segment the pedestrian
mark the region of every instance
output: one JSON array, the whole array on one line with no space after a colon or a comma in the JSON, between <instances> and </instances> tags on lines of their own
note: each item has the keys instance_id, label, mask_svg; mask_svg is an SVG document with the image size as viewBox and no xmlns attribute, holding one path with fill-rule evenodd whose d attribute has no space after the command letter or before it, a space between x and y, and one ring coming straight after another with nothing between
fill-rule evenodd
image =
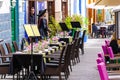
<instances>
[{"instance_id":1,"label":"pedestrian","mask_svg":"<svg viewBox=\"0 0 120 80\"><path fill-rule=\"evenodd\" d=\"M35 24L35 12L34 7L32 7L30 12L29 23L30 24Z\"/></svg>"},{"instance_id":2,"label":"pedestrian","mask_svg":"<svg viewBox=\"0 0 120 80\"><path fill-rule=\"evenodd\" d=\"M42 10L40 10L38 16L38 28L42 39L48 38L48 33L50 30L49 31L48 26L46 16L46 9Z\"/></svg>"},{"instance_id":3,"label":"pedestrian","mask_svg":"<svg viewBox=\"0 0 120 80\"><path fill-rule=\"evenodd\" d=\"M97 31L98 31L97 27L93 22L92 24L92 36L93 38L97 37Z\"/></svg>"}]
</instances>

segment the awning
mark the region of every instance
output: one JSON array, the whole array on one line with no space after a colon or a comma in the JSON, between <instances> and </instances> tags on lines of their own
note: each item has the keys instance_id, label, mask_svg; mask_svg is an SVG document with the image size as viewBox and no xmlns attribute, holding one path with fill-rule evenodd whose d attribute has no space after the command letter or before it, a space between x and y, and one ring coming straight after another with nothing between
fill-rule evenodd
<instances>
[{"instance_id":1,"label":"awning","mask_svg":"<svg viewBox=\"0 0 120 80\"><path fill-rule=\"evenodd\" d=\"M112 6L116 6L120 5L120 0L96 0L95 5L99 5Z\"/></svg>"},{"instance_id":2,"label":"awning","mask_svg":"<svg viewBox=\"0 0 120 80\"><path fill-rule=\"evenodd\" d=\"M26 0L29 1L37 1L41 2L46 1L50 1L48 0Z\"/></svg>"},{"instance_id":3,"label":"awning","mask_svg":"<svg viewBox=\"0 0 120 80\"><path fill-rule=\"evenodd\" d=\"M96 2L89 4L87 4L87 8L98 9L109 9L114 8L119 5L120 5L120 0L96 0Z\"/></svg>"}]
</instances>

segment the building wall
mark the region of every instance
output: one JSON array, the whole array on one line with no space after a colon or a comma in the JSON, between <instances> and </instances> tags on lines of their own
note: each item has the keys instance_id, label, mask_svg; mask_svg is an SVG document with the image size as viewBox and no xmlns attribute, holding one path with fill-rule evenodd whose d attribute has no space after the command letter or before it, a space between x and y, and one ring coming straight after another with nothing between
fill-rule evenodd
<instances>
[{"instance_id":1,"label":"building wall","mask_svg":"<svg viewBox=\"0 0 120 80\"><path fill-rule=\"evenodd\" d=\"M20 47L22 39L25 35L24 33L25 33L24 27L23 27L25 20L24 22L24 18L25 14L24 16L25 10L24 6L25 8L25 2L23 5L21 1L19 1L19 45L20 43L19 47Z\"/></svg>"},{"instance_id":2,"label":"building wall","mask_svg":"<svg viewBox=\"0 0 120 80\"><path fill-rule=\"evenodd\" d=\"M62 11L61 7L62 5L61 0L55 0L55 19L58 21L62 20Z\"/></svg>"},{"instance_id":3,"label":"building wall","mask_svg":"<svg viewBox=\"0 0 120 80\"><path fill-rule=\"evenodd\" d=\"M86 0L68 0L69 7L68 5L69 8L68 9L69 14L72 16L74 14L80 14L85 17L86 15Z\"/></svg>"},{"instance_id":4,"label":"building wall","mask_svg":"<svg viewBox=\"0 0 120 80\"><path fill-rule=\"evenodd\" d=\"M3 39L5 43L6 42L11 42L11 20L10 7L10 0L3 0L3 3L1 8L0 9L0 39Z\"/></svg>"},{"instance_id":5,"label":"building wall","mask_svg":"<svg viewBox=\"0 0 120 80\"><path fill-rule=\"evenodd\" d=\"M11 20L10 7L10 0L3 0L3 3L0 9L0 39L3 39L4 41L0 43L1 45L2 43L5 48L6 54L7 52L7 51L6 47L4 43L9 42L10 44L11 40Z\"/></svg>"},{"instance_id":6,"label":"building wall","mask_svg":"<svg viewBox=\"0 0 120 80\"><path fill-rule=\"evenodd\" d=\"M68 0L68 15L71 15L71 0Z\"/></svg>"},{"instance_id":7,"label":"building wall","mask_svg":"<svg viewBox=\"0 0 120 80\"><path fill-rule=\"evenodd\" d=\"M82 16L86 17L86 0L79 0L79 1L81 4L81 6L79 6L80 12Z\"/></svg>"},{"instance_id":8,"label":"building wall","mask_svg":"<svg viewBox=\"0 0 120 80\"><path fill-rule=\"evenodd\" d=\"M19 38L21 42L21 38L25 37L24 36L24 26L23 28L24 20L24 12L19 12Z\"/></svg>"}]
</instances>

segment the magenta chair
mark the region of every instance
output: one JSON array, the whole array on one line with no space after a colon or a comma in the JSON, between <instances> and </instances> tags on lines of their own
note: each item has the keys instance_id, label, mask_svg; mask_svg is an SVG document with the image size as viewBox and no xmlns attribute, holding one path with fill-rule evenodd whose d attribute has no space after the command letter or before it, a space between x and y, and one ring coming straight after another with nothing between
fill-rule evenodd
<instances>
[{"instance_id":1,"label":"magenta chair","mask_svg":"<svg viewBox=\"0 0 120 80\"><path fill-rule=\"evenodd\" d=\"M108 46L110 46L110 41L109 40L105 40L105 44Z\"/></svg>"},{"instance_id":2,"label":"magenta chair","mask_svg":"<svg viewBox=\"0 0 120 80\"><path fill-rule=\"evenodd\" d=\"M101 63L102 61L103 63L103 59L99 57L96 59L97 64Z\"/></svg>"},{"instance_id":3,"label":"magenta chair","mask_svg":"<svg viewBox=\"0 0 120 80\"><path fill-rule=\"evenodd\" d=\"M118 76L114 74L112 75L111 73L111 76L108 76L108 75L105 64L103 63L105 62L100 62L102 63L97 64L97 66L100 77L101 80L120 80L120 76L118 74ZM115 71L114 73L116 73Z\"/></svg>"},{"instance_id":4,"label":"magenta chair","mask_svg":"<svg viewBox=\"0 0 120 80\"><path fill-rule=\"evenodd\" d=\"M106 63L105 60L104 56L102 52L99 52L98 54L98 58L102 58L103 62Z\"/></svg>"},{"instance_id":5,"label":"magenta chair","mask_svg":"<svg viewBox=\"0 0 120 80\"><path fill-rule=\"evenodd\" d=\"M108 55L107 46L108 45L102 45L102 48L104 55Z\"/></svg>"},{"instance_id":6,"label":"magenta chair","mask_svg":"<svg viewBox=\"0 0 120 80\"><path fill-rule=\"evenodd\" d=\"M102 63L97 64L98 72L99 70L100 79L103 80L109 80L108 75L104 62L100 62Z\"/></svg>"},{"instance_id":7,"label":"magenta chair","mask_svg":"<svg viewBox=\"0 0 120 80\"><path fill-rule=\"evenodd\" d=\"M114 59L115 58L111 47L109 47L107 48L109 55L110 59Z\"/></svg>"}]
</instances>

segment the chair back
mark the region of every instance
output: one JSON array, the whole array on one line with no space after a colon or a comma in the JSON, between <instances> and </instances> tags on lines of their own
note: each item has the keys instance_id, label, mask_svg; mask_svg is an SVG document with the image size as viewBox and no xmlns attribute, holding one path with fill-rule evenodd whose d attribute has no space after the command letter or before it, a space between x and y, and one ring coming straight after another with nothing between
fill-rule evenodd
<instances>
[{"instance_id":1,"label":"chair back","mask_svg":"<svg viewBox=\"0 0 120 80\"><path fill-rule=\"evenodd\" d=\"M75 38L79 38L80 31L75 31L73 38L74 41Z\"/></svg>"},{"instance_id":2,"label":"chair back","mask_svg":"<svg viewBox=\"0 0 120 80\"><path fill-rule=\"evenodd\" d=\"M113 51L111 47L106 48L108 49L108 54L109 52L110 59L114 59L114 56Z\"/></svg>"},{"instance_id":3,"label":"chair back","mask_svg":"<svg viewBox=\"0 0 120 80\"><path fill-rule=\"evenodd\" d=\"M13 43L13 48L14 46L15 51L19 51L18 45L17 45L16 41L11 42Z\"/></svg>"},{"instance_id":4,"label":"chair back","mask_svg":"<svg viewBox=\"0 0 120 80\"><path fill-rule=\"evenodd\" d=\"M5 50L2 44L0 44L0 54L1 56L5 56L6 55ZM6 61L6 58L1 58L3 63L4 62Z\"/></svg>"},{"instance_id":5,"label":"chair back","mask_svg":"<svg viewBox=\"0 0 120 80\"><path fill-rule=\"evenodd\" d=\"M24 50L25 46L27 46L25 47L29 46L29 44L27 40L25 39L27 38L24 38L22 39L21 50Z\"/></svg>"},{"instance_id":6,"label":"chair back","mask_svg":"<svg viewBox=\"0 0 120 80\"><path fill-rule=\"evenodd\" d=\"M108 46L110 46L110 41L109 40L105 40L105 44Z\"/></svg>"},{"instance_id":7,"label":"chair back","mask_svg":"<svg viewBox=\"0 0 120 80\"><path fill-rule=\"evenodd\" d=\"M98 64L97 65L97 66L101 80L109 80L107 71L104 63L102 62Z\"/></svg>"},{"instance_id":8,"label":"chair back","mask_svg":"<svg viewBox=\"0 0 120 80\"><path fill-rule=\"evenodd\" d=\"M67 69L69 64L70 64L70 58L71 52L72 44L68 44L66 52L64 58L64 69Z\"/></svg>"},{"instance_id":9,"label":"chair back","mask_svg":"<svg viewBox=\"0 0 120 80\"><path fill-rule=\"evenodd\" d=\"M104 61L103 60L101 57L100 58L99 56L96 60L97 64L98 64Z\"/></svg>"},{"instance_id":10,"label":"chair back","mask_svg":"<svg viewBox=\"0 0 120 80\"><path fill-rule=\"evenodd\" d=\"M102 52L99 52L98 54L98 58L101 58L105 64L105 61L104 56Z\"/></svg>"},{"instance_id":11,"label":"chair back","mask_svg":"<svg viewBox=\"0 0 120 80\"><path fill-rule=\"evenodd\" d=\"M75 52L77 41L77 39L75 39L72 44L71 53L71 59L73 60L75 57Z\"/></svg>"},{"instance_id":12,"label":"chair back","mask_svg":"<svg viewBox=\"0 0 120 80\"><path fill-rule=\"evenodd\" d=\"M83 32L82 39L82 43L84 43L84 38L86 31L85 29Z\"/></svg>"},{"instance_id":13,"label":"chair back","mask_svg":"<svg viewBox=\"0 0 120 80\"><path fill-rule=\"evenodd\" d=\"M68 44L64 47L63 48L60 56L59 63L59 67L61 67L62 61L62 60L64 56L63 54L65 54L68 46Z\"/></svg>"},{"instance_id":14,"label":"chair back","mask_svg":"<svg viewBox=\"0 0 120 80\"><path fill-rule=\"evenodd\" d=\"M107 47L106 45L102 45L102 48L104 55L107 54L108 54Z\"/></svg>"},{"instance_id":15,"label":"chair back","mask_svg":"<svg viewBox=\"0 0 120 80\"><path fill-rule=\"evenodd\" d=\"M10 43L5 43L6 47L7 47L8 53L12 53L12 49L10 45Z\"/></svg>"}]
</instances>

